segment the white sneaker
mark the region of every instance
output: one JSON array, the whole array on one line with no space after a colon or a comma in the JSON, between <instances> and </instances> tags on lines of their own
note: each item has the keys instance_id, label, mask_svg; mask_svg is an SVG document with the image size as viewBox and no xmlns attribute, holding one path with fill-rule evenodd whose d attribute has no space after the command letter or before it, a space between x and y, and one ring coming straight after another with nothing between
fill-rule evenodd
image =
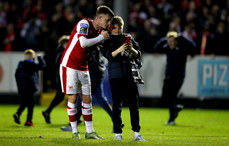
<instances>
[{"instance_id":1,"label":"white sneaker","mask_svg":"<svg viewBox=\"0 0 229 146\"><path fill-rule=\"evenodd\" d=\"M115 136L115 140L122 140L122 136L123 135L119 134Z\"/></svg>"},{"instance_id":2,"label":"white sneaker","mask_svg":"<svg viewBox=\"0 0 229 146\"><path fill-rule=\"evenodd\" d=\"M140 134L136 136L132 139L135 141L146 141L145 138L144 140Z\"/></svg>"},{"instance_id":3,"label":"white sneaker","mask_svg":"<svg viewBox=\"0 0 229 146\"><path fill-rule=\"evenodd\" d=\"M175 125L175 121L169 121L165 124L168 125Z\"/></svg>"}]
</instances>

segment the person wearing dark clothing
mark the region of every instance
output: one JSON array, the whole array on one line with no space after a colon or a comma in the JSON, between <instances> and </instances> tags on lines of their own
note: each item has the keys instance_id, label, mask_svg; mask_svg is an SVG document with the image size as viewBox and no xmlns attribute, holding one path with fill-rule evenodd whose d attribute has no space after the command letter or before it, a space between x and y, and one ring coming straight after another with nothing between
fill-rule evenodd
<instances>
[{"instance_id":1,"label":"person wearing dark clothing","mask_svg":"<svg viewBox=\"0 0 229 146\"><path fill-rule=\"evenodd\" d=\"M166 53L167 58L166 63L165 77L162 92L162 101L163 105L169 108L170 117L167 123L167 125L173 125L175 124L175 120L178 115L178 113L183 107L183 105L181 105L177 104L177 95L183 83L185 76L185 71L188 54L189 55L193 57L194 55L196 46L194 42L178 34L177 32L171 31L172 32L168 32L166 37L161 39L155 44L154 48L155 52L162 53Z\"/></svg>"},{"instance_id":2,"label":"person wearing dark clothing","mask_svg":"<svg viewBox=\"0 0 229 146\"><path fill-rule=\"evenodd\" d=\"M226 23L224 21L220 21L217 26L216 32L214 33L213 38L211 43L212 47L212 49L210 53L216 55L221 55L221 56L223 55L228 56L229 54L229 45L227 41L229 36L228 32L226 30Z\"/></svg>"},{"instance_id":3,"label":"person wearing dark clothing","mask_svg":"<svg viewBox=\"0 0 229 146\"><path fill-rule=\"evenodd\" d=\"M105 61L101 51L101 46L97 45L93 47L97 47L95 49L91 49L89 53L89 57L88 66L90 75L91 83L91 87L92 97L95 99L96 103L106 111L112 120L112 110L109 104L106 96L104 95L103 86L104 73L106 69L105 66ZM78 105L81 100L77 101Z\"/></svg>"},{"instance_id":4,"label":"person wearing dark clothing","mask_svg":"<svg viewBox=\"0 0 229 146\"><path fill-rule=\"evenodd\" d=\"M58 51L55 62L56 76L56 94L54 98L48 108L44 111L42 111L42 113L45 119L46 123L50 124L51 122L50 118L50 114L53 109L54 108L62 101L64 100L65 95L62 91L61 86L59 75L59 71L60 63L61 58L69 39L69 36L64 35L58 40L58 44L59 44L57 48L57 53Z\"/></svg>"},{"instance_id":5,"label":"person wearing dark clothing","mask_svg":"<svg viewBox=\"0 0 229 146\"><path fill-rule=\"evenodd\" d=\"M122 124L121 113L123 100L126 98L128 101L130 113L132 129L134 132L134 140L139 141L145 141L139 133L140 129L139 120L139 94L137 86L137 83L143 83L140 75L138 70L141 64L140 60L141 56L140 48L137 42L133 40L130 35L124 34L122 32L124 23L121 17L115 16L110 24L112 24L111 35L104 43L103 55L107 58L108 62L108 73L112 96L113 106L113 111L112 111L115 137L115 140L122 140Z\"/></svg>"},{"instance_id":6,"label":"person wearing dark clothing","mask_svg":"<svg viewBox=\"0 0 229 146\"><path fill-rule=\"evenodd\" d=\"M46 64L42 57L38 55L37 58L39 63L38 64L34 62L35 57L35 53L32 49L28 49L24 51L25 56L25 60L24 61L20 61L16 70L15 76L18 89L18 91L20 98L20 105L17 111L13 116L16 123L19 124L20 124L20 116L26 107L28 108L27 120L25 124L25 126L34 126L34 124L32 122L33 111L34 105L34 93L39 90L39 76L38 72L39 70L43 70L45 68Z\"/></svg>"}]
</instances>

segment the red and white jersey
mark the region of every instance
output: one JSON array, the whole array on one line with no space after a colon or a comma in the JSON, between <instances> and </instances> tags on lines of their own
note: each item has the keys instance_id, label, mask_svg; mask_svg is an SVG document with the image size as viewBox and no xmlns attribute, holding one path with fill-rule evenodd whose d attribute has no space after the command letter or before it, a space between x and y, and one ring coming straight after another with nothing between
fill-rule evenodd
<instances>
[{"instance_id":1,"label":"red and white jersey","mask_svg":"<svg viewBox=\"0 0 229 146\"><path fill-rule=\"evenodd\" d=\"M82 19L77 23L72 32L65 50L62 56L60 64L65 67L68 67L74 69L83 71L87 71L88 69L88 61L89 53L84 49L86 48L82 48L80 44L79 37L83 36L86 38L93 38L99 35L97 31L95 29L92 23L92 20L90 19Z\"/></svg>"}]
</instances>

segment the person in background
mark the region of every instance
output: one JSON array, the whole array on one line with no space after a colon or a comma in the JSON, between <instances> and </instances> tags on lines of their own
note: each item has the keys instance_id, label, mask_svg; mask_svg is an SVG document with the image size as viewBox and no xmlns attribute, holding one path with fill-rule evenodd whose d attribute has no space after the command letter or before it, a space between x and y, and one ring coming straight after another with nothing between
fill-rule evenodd
<instances>
[{"instance_id":1,"label":"person in background","mask_svg":"<svg viewBox=\"0 0 229 146\"><path fill-rule=\"evenodd\" d=\"M14 25L11 23L7 25L7 35L5 39L4 40L5 48L5 52L12 52L14 47L15 41L15 36Z\"/></svg>"},{"instance_id":2,"label":"person in background","mask_svg":"<svg viewBox=\"0 0 229 146\"><path fill-rule=\"evenodd\" d=\"M185 71L188 55L193 57L195 53L196 46L194 42L188 39L174 31L169 31L166 36L165 38L161 38L155 45L154 47L154 51L160 53L166 53L167 57L167 61L166 65L165 76L162 92L162 104L167 107L169 108L170 117L167 123L165 124L169 125L173 125L175 124L175 120L177 117L179 112L183 109L183 105L177 104L177 95L183 83L185 76Z\"/></svg>"},{"instance_id":3,"label":"person in background","mask_svg":"<svg viewBox=\"0 0 229 146\"><path fill-rule=\"evenodd\" d=\"M80 139L80 136L77 124L77 112L76 108L77 94L80 94L82 101L81 105L82 113L85 123L86 127L86 131L85 138L88 139L103 139L94 131L92 119L92 107L91 88L91 84L90 75L88 69L89 50L95 49L91 47L96 45L109 37L108 31L102 30L100 35L97 31L102 28L106 28L109 26L112 19L114 15L113 11L107 6L102 5L97 8L96 15L95 19L93 21L90 19L83 19L78 22L74 28L71 34L66 48L61 59L60 68L60 74L62 90L65 94L68 94L68 98L67 109L70 122L72 129L72 139Z\"/></svg>"},{"instance_id":4,"label":"person in background","mask_svg":"<svg viewBox=\"0 0 229 146\"><path fill-rule=\"evenodd\" d=\"M109 82L111 89L113 105L113 110L112 110L114 129L115 136L115 140L122 140L122 124L121 113L123 100L126 98L128 101L130 113L132 129L134 131L134 135L133 140L138 141L145 141L139 133L140 129L139 120L139 94L137 86L137 83L144 83L139 73L139 69L142 65L142 62L140 61L141 55L140 48L137 42L133 40L129 34L123 34L123 29L124 23L122 18L116 15L111 22L111 35L109 39L104 42L103 48L103 55L107 58L108 62L108 70Z\"/></svg>"},{"instance_id":5,"label":"person in background","mask_svg":"<svg viewBox=\"0 0 229 146\"><path fill-rule=\"evenodd\" d=\"M27 120L26 121L24 125L27 126L35 126L32 121L33 112L34 104L35 104L34 99L34 93L39 90L39 76L38 72L39 70L43 70L45 68L46 64L42 57L39 55L37 55L37 58L39 63L38 64L34 62L36 53L31 49L27 49L24 53L25 59L24 61L20 61L17 67L15 75L18 91L20 98L20 105L17 111L13 116L14 117L14 121L18 124L20 124L20 116L26 107L28 108Z\"/></svg>"},{"instance_id":6,"label":"person in background","mask_svg":"<svg viewBox=\"0 0 229 146\"><path fill-rule=\"evenodd\" d=\"M214 55L225 56L229 56L229 43L228 45L227 41L229 37L229 32L225 29L227 29L226 26L226 22L224 21L220 21L217 25L216 31L213 36L211 44L212 45L212 49L210 53L211 55L216 56Z\"/></svg>"},{"instance_id":7,"label":"person in background","mask_svg":"<svg viewBox=\"0 0 229 146\"><path fill-rule=\"evenodd\" d=\"M49 106L46 110L42 111L42 115L44 116L46 123L50 124L51 123L50 116L51 112L53 109L55 107L62 101L64 100L65 94L62 92L60 79L59 74L60 61L64 51L66 47L70 36L64 35L63 36L59 38L58 43L59 45L57 47L57 53L58 51L56 58L55 64L56 66L55 65L56 71L56 94L54 98Z\"/></svg>"}]
</instances>

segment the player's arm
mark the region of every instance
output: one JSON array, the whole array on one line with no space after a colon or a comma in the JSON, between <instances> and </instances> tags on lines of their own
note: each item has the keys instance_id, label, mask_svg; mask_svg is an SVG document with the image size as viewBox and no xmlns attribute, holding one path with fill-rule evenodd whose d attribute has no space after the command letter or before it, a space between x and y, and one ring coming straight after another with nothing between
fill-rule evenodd
<instances>
[{"instance_id":1,"label":"player's arm","mask_svg":"<svg viewBox=\"0 0 229 146\"><path fill-rule=\"evenodd\" d=\"M89 24L87 20L81 20L77 26L77 29L76 27L78 34L79 32L78 36L80 44L82 48L87 48L92 46L98 43L107 38L108 38L109 35L108 32L103 30L101 33L101 34L94 38L89 38L89 39L87 38L89 30Z\"/></svg>"},{"instance_id":2,"label":"player's arm","mask_svg":"<svg viewBox=\"0 0 229 146\"><path fill-rule=\"evenodd\" d=\"M89 39L84 36L79 37L80 44L82 48L87 48L92 46L96 44L109 37L108 31L106 31L102 30L101 34L94 38L91 38Z\"/></svg>"}]
</instances>

